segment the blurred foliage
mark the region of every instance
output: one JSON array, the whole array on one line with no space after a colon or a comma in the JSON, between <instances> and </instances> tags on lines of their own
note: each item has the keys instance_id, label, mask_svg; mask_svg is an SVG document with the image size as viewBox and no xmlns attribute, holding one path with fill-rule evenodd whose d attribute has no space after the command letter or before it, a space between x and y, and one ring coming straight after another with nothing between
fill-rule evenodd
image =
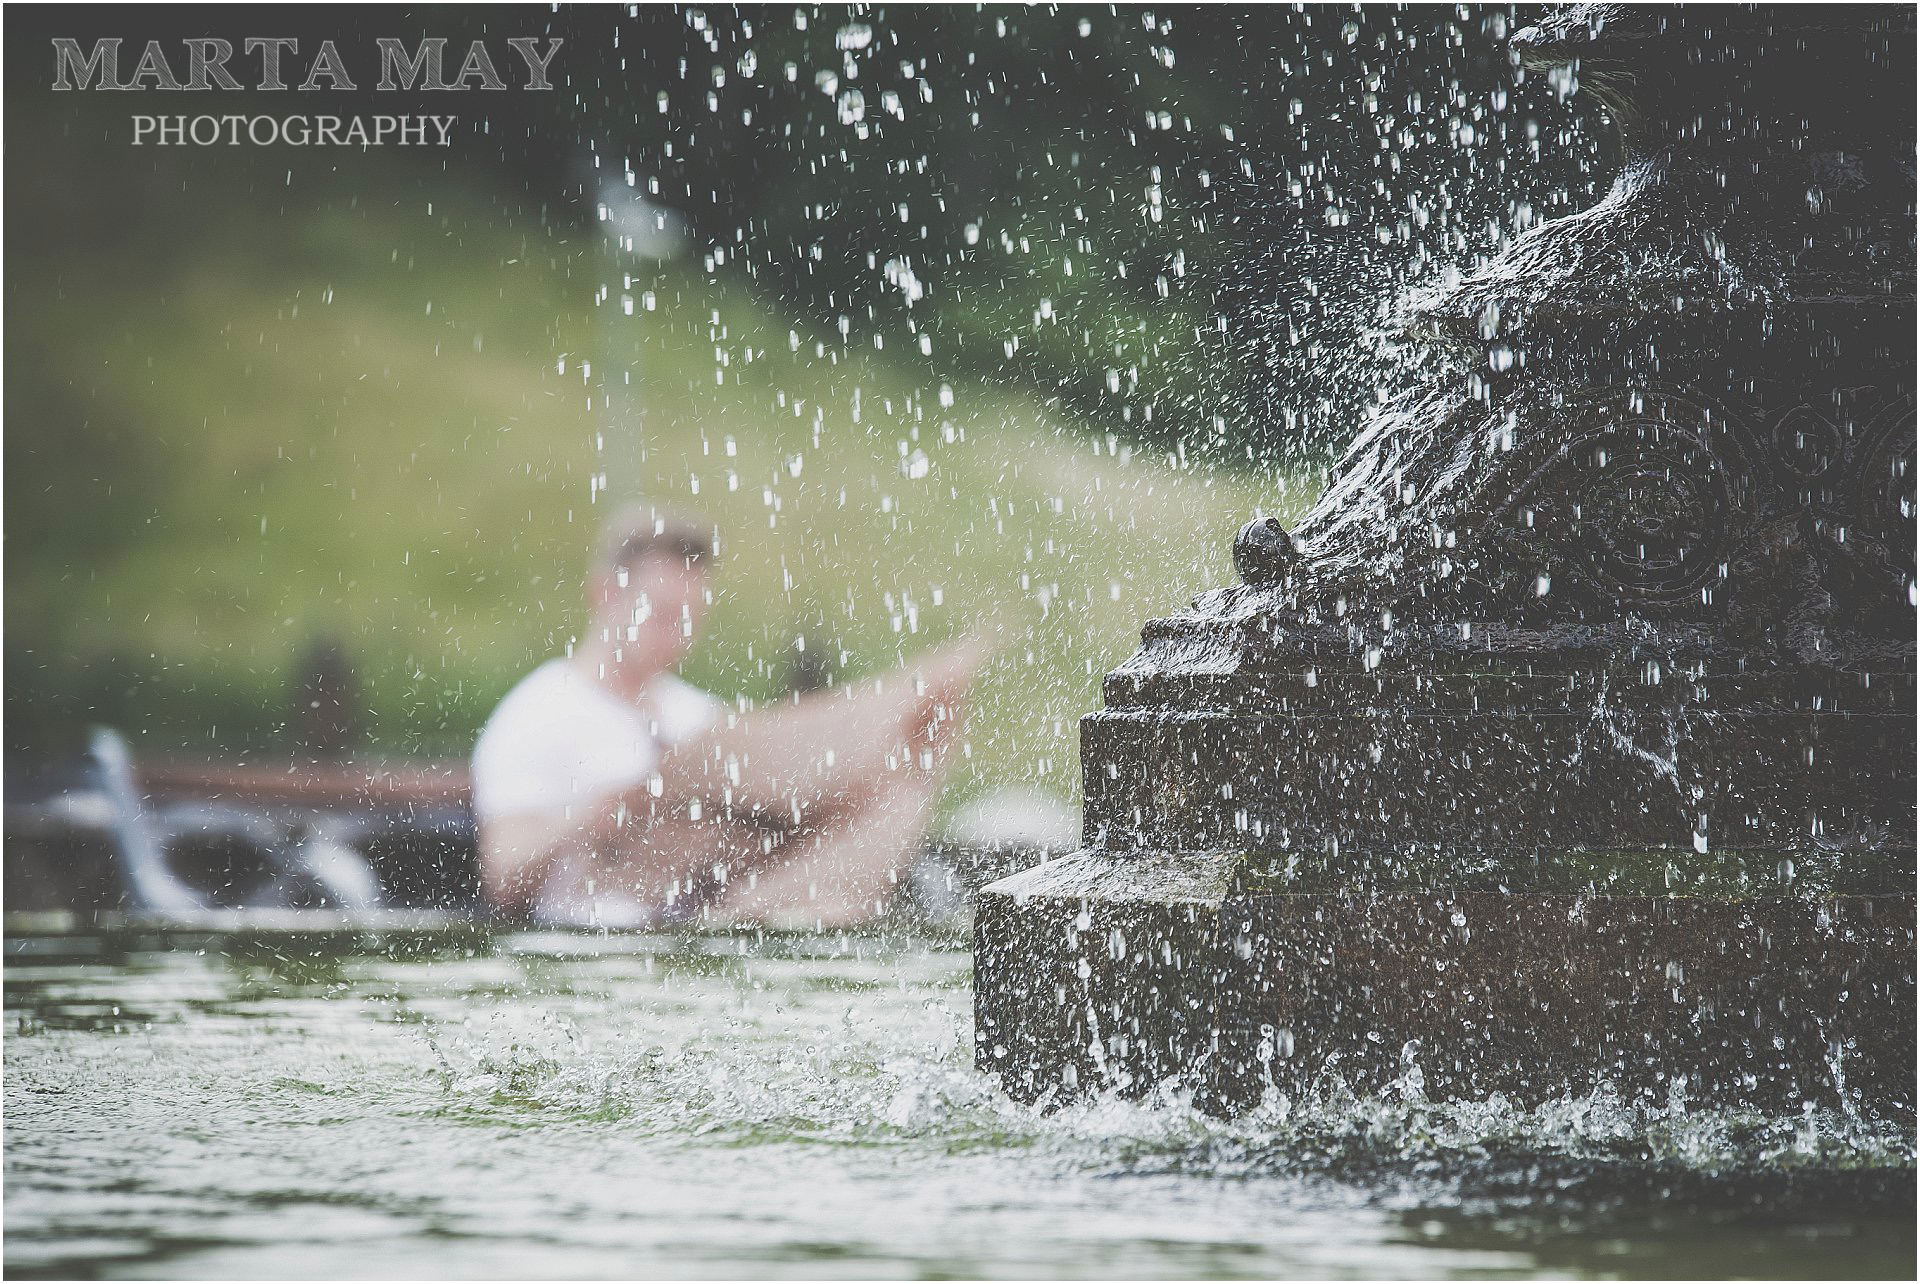
<instances>
[{"instance_id":1,"label":"blurred foliage","mask_svg":"<svg viewBox=\"0 0 1920 1284\"><path fill-rule=\"evenodd\" d=\"M1503 39L1526 14L1509 6L879 6L563 12L553 27L573 39L570 94L544 104L561 118L535 135L574 139L592 154L593 175L575 179L590 205L597 180L631 181L692 218L708 253L734 254L779 306L916 361L933 377L967 376L1017 383L1123 434L1262 461L1319 456L1346 436L1373 397L1367 331L1407 283L1444 267L1471 268L1518 230L1593 198L1606 168L1568 103L1510 61Z\"/></svg>"},{"instance_id":2,"label":"blurred foliage","mask_svg":"<svg viewBox=\"0 0 1920 1284\"><path fill-rule=\"evenodd\" d=\"M7 750L62 744L89 719L137 727L151 743L257 751L284 745L293 659L315 635L339 635L358 660L376 750L458 754L507 684L578 629L577 578L597 502L648 492L705 509L733 542L712 634L690 676L755 699L778 693L796 633L830 636L859 672L995 614L1017 641L983 691L980 774L1074 787L1073 723L1148 617L1227 575L1226 537L1256 504L1283 510L1308 498L1300 474L1347 434L1382 382L1367 335L1409 280L1473 263L1522 226L1594 196L1605 170L1573 107L1511 66L1501 39L1527 11L1496 8L883 6L389 9L10 8L7 16ZM51 94L48 35L178 40L185 35L329 37L362 69L377 37L563 37L553 94L220 94L221 112L432 111L459 115L454 146L436 151L129 147L129 113L207 109L178 95ZM624 190L687 221L687 253L658 262L611 249L601 207Z\"/></svg>"},{"instance_id":3,"label":"blurred foliage","mask_svg":"<svg viewBox=\"0 0 1920 1284\"><path fill-rule=\"evenodd\" d=\"M626 184L690 219L703 257L743 267L776 311L840 329L847 344L878 345L933 378L984 378L1024 387L1121 434L1254 460L1320 458L1349 435L1381 378L1367 334L1405 284L1438 270L1473 267L1519 229L1592 201L1613 165L1573 102L1511 61L1504 40L1540 6L647 5L536 9L278 9L273 25L314 45L324 35L363 60L374 39L560 37L555 92L410 96L408 110L458 110L462 120L449 163L478 169L559 221L593 220L608 182ZM12 84L44 84L47 56L35 22L66 34L241 33L251 21L213 11L159 17L104 5L102 18L13 18ZM326 106L395 110L394 95L326 95ZM257 110L287 110L286 96L254 95Z\"/></svg>"}]
</instances>

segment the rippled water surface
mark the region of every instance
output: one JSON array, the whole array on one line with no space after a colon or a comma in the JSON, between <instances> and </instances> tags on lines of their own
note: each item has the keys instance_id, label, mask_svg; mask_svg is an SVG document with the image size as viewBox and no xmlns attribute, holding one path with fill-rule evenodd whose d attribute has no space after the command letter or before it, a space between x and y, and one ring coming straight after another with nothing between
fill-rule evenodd
<instances>
[{"instance_id":1,"label":"rippled water surface","mask_svg":"<svg viewBox=\"0 0 1920 1284\"><path fill-rule=\"evenodd\" d=\"M1411 1090L1388 1102L1271 1102L1260 1117L1223 1125L1172 1099L1144 1105L1107 1101L1044 1113L1013 1105L971 1068L969 956L957 948L845 938L777 942L513 936L477 953L403 960L294 951L136 953L108 962L10 964L7 970L5 1260L9 1275L362 1276L1159 1276L1746 1275L1910 1277L1914 1266L1912 1135L1898 1127L1837 1118L1758 1119L1622 1103L1603 1090L1538 1110L1429 1104Z\"/></svg>"}]
</instances>

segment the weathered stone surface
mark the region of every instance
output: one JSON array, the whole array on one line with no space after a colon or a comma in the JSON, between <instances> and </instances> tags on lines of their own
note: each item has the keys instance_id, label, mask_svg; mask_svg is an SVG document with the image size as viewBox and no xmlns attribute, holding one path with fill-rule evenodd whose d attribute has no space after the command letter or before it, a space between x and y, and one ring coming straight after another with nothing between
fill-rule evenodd
<instances>
[{"instance_id":1,"label":"weathered stone surface","mask_svg":"<svg viewBox=\"0 0 1920 1284\"><path fill-rule=\"evenodd\" d=\"M1295 874L1288 882L1222 857L1087 853L1003 881L984 893L975 919L978 1059L1023 1100L1060 1099L1095 1087L1138 1093L1175 1078L1211 1108L1228 1113L1254 1105L1269 1088L1295 1096L1332 1073L1357 1091L1378 1091L1416 1068L1429 1095L1479 1097L1496 1092L1530 1103L1609 1082L1624 1092L1762 1109L1825 1108L1910 1115L1913 1109L1915 908L1911 894L1789 894L1781 870L1732 857L1673 892L1655 853L1614 854L1561 877L1616 890L1500 890L1500 880L1444 873L1424 887ZM1142 881L1141 863L1163 872Z\"/></svg>"},{"instance_id":2,"label":"weathered stone surface","mask_svg":"<svg viewBox=\"0 0 1920 1284\"><path fill-rule=\"evenodd\" d=\"M1628 162L1597 207L1536 229L1467 280L1405 300L1400 317L1421 380L1380 411L1298 531L1251 523L1234 544L1243 584L1202 594L1185 614L1151 623L1082 726L1086 848L1074 858L986 889L977 919L980 1059L1026 1096L1100 1080L1133 1088L1180 1072L1224 1110L1329 1067L1368 1085L1418 1066L1431 1090L1542 1096L1597 1077L1660 1091L1684 1076L1694 1097L1787 1107L1804 1099L1912 1113L1915 772L1913 12L1889 7L1567 7L1514 41L1535 66L1569 64L1621 121Z\"/></svg>"},{"instance_id":3,"label":"weathered stone surface","mask_svg":"<svg viewBox=\"0 0 1920 1284\"><path fill-rule=\"evenodd\" d=\"M1731 898L1435 890L1238 897L1223 906L1218 931L1251 956L1224 971L1214 999L1215 1055L1205 1082L1221 1108L1253 1104L1268 1082L1297 1096L1313 1075L1336 1069L1357 1091L1376 1091L1416 1067L1429 1095L1475 1097L1498 1091L1528 1102L1589 1090L1603 1078L1626 1092L1792 1112L1807 1100L1834 1109L1912 1110L1914 905L1911 897Z\"/></svg>"},{"instance_id":4,"label":"weathered stone surface","mask_svg":"<svg viewBox=\"0 0 1920 1284\"><path fill-rule=\"evenodd\" d=\"M998 1073L1012 1095L1029 1102L1104 1087L1143 1091L1165 1078L1185 1076L1209 1046L1215 1014L1208 980L1219 973L1217 924L1232 870L1218 856L1137 854L1122 863L1083 853L1048 863L993 884L977 901L975 920L976 1034L979 1064Z\"/></svg>"}]
</instances>

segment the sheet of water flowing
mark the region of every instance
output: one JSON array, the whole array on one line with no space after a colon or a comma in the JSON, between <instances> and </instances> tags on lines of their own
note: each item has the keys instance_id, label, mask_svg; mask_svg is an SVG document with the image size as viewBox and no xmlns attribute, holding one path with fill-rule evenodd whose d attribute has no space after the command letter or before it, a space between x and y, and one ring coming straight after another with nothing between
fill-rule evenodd
<instances>
[{"instance_id":1,"label":"sheet of water flowing","mask_svg":"<svg viewBox=\"0 0 1920 1284\"><path fill-rule=\"evenodd\" d=\"M859 939L688 942L512 936L473 958L245 957L177 951L88 964L7 968L5 1258L8 1275L246 1276L1021 1276L1900 1275L1913 1270L1911 1135L1837 1117L1772 1120L1624 1105L1603 1092L1540 1110L1429 1105L1410 1089L1391 1102L1272 1102L1261 1117L1223 1125L1174 1100L1142 1105L1108 1100L1047 1113L1012 1105L970 1066L969 956L959 949Z\"/></svg>"}]
</instances>

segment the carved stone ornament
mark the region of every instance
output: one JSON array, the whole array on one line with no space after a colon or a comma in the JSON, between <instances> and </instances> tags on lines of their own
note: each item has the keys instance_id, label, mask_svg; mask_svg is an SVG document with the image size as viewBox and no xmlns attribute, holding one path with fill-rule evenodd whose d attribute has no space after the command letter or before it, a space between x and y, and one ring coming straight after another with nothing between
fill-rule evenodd
<instances>
[{"instance_id":1,"label":"carved stone ornament","mask_svg":"<svg viewBox=\"0 0 1920 1284\"><path fill-rule=\"evenodd\" d=\"M1590 210L1537 227L1474 275L1403 300L1399 331L1418 379L1361 429L1329 488L1293 532L1270 518L1247 525L1233 545L1242 584L1203 593L1187 613L1151 623L1082 726L1086 848L986 889L975 927L979 1060L1023 1097L1184 1077L1222 1111L1337 1073L1356 1086L1386 1082L1416 1044L1429 1090L1541 1096L1607 1078L1638 1092L1686 1079L1697 1096L1791 1109L1807 1099L1912 1114L1915 827L1914 12L1888 6L1574 6L1513 37L1525 62L1601 99L1622 131L1627 160L1610 193Z\"/></svg>"}]
</instances>

